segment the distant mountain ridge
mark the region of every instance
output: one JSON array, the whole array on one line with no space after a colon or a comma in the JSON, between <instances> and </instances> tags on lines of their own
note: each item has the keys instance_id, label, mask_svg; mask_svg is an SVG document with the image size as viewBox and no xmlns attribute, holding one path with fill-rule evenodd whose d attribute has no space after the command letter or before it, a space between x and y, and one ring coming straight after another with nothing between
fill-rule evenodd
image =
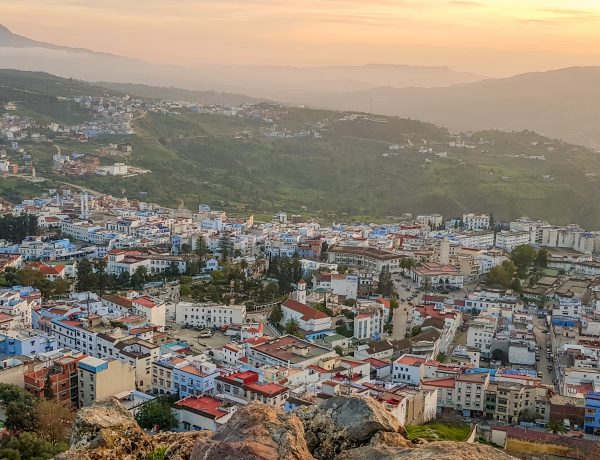
<instances>
[{"instance_id":1,"label":"distant mountain ridge","mask_svg":"<svg viewBox=\"0 0 600 460\"><path fill-rule=\"evenodd\" d=\"M571 67L545 72L533 72L500 79L492 79L440 88L398 88L384 87L349 93L323 95L305 102L306 104L341 110L373 111L382 114L408 117L443 125L455 130L469 130L488 129L515 130L530 129L549 136L563 138L572 142L600 149L600 67Z\"/></svg>"},{"instance_id":2,"label":"distant mountain ridge","mask_svg":"<svg viewBox=\"0 0 600 460\"><path fill-rule=\"evenodd\" d=\"M4 57L15 69L44 71L64 77L71 77L94 81L112 81L120 83L136 83L161 86L175 86L186 89L242 93L250 91L249 96L272 99L285 98L294 94L296 90L307 91L356 91L386 85L397 87L418 86L443 86L464 82L476 81L485 77L440 67L376 64L353 66L323 66L311 67L232 65L228 66L200 65L191 67L159 65L108 53L100 53L82 48L72 48L34 40L11 32L7 27L0 25L0 58Z\"/></svg>"},{"instance_id":3,"label":"distant mountain ridge","mask_svg":"<svg viewBox=\"0 0 600 460\"><path fill-rule=\"evenodd\" d=\"M151 86L163 88L134 88L140 95L182 93L178 89L194 91L185 97L226 104L270 100L336 110L353 110L405 117L436 123L457 131L486 129L519 130L528 129L600 150L600 67L574 67L544 72L533 72L500 79L493 79L440 67L433 67L384 64L368 64L360 66L335 66L305 67L240 65L234 66L207 65L192 67L166 66L90 50L60 46L34 40L13 33L6 27L0 25L0 62L10 63L10 68L46 72L66 78Z\"/></svg>"},{"instance_id":4,"label":"distant mountain ridge","mask_svg":"<svg viewBox=\"0 0 600 460\"><path fill-rule=\"evenodd\" d=\"M85 53L92 53L100 55L119 57L117 55L109 53L93 51L85 48L79 48L57 45L45 42L34 40L24 36L13 33L4 25L0 24L0 47L34 48L43 48L55 50L61 50Z\"/></svg>"}]
</instances>

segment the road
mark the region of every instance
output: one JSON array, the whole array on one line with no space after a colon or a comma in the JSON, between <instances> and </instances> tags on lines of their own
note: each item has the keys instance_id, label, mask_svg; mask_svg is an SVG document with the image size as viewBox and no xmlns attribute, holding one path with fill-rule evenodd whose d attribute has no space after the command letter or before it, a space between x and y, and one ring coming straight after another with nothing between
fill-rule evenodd
<instances>
[{"instance_id":1,"label":"road","mask_svg":"<svg viewBox=\"0 0 600 460\"><path fill-rule=\"evenodd\" d=\"M403 277L399 275L393 275L392 279L398 295L399 299L407 299L416 293L416 288L419 286L411 280ZM415 304L418 304L417 300L421 297L418 297L414 299Z\"/></svg>"},{"instance_id":2,"label":"road","mask_svg":"<svg viewBox=\"0 0 600 460\"><path fill-rule=\"evenodd\" d=\"M534 318L534 333L539 349L540 360L537 363L537 368L542 374L542 383L547 384L553 384L554 376L554 372L548 371L547 366L549 361L546 356L547 335L541 330L545 328L545 320L535 317Z\"/></svg>"}]
</instances>

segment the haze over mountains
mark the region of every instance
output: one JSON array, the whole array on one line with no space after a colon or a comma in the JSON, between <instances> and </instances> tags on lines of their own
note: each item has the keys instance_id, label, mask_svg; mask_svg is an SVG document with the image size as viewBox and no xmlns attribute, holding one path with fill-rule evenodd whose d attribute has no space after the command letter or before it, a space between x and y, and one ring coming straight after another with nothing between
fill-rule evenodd
<instances>
[{"instance_id":1,"label":"haze over mountains","mask_svg":"<svg viewBox=\"0 0 600 460\"><path fill-rule=\"evenodd\" d=\"M181 67L158 65L134 59L77 48L70 48L37 41L15 34L0 25L0 60L6 68L44 71L61 76L96 81L179 87L184 89L233 93L224 98L214 97L214 93L197 94L198 99L206 96L206 103L238 103L245 100L249 102L265 99L340 110L371 111L382 114L403 116L436 123L455 130L497 129L512 130L527 129L600 149L600 67L575 67L546 72L534 72L501 79L487 79L482 76L454 71L445 67L415 67L400 65L333 66L329 67L241 66L221 66ZM133 94L143 92L145 97L151 88L129 87Z\"/></svg>"}]
</instances>

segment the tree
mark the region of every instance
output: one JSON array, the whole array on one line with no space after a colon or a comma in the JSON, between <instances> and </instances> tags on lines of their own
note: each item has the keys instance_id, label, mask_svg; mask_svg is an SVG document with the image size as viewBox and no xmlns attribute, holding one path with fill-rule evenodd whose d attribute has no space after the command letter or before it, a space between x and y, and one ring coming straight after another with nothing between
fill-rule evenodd
<instances>
[{"instance_id":1,"label":"tree","mask_svg":"<svg viewBox=\"0 0 600 460\"><path fill-rule=\"evenodd\" d=\"M110 278L106 271L107 265L107 261L103 259L98 259L93 263L94 269L94 273L96 281L96 290L101 296L109 286Z\"/></svg>"},{"instance_id":2,"label":"tree","mask_svg":"<svg viewBox=\"0 0 600 460\"><path fill-rule=\"evenodd\" d=\"M36 403L36 398L26 391L14 385L10 384L0 383L0 401L5 409L5 425L8 429L16 432L31 431L34 427L35 423L34 414Z\"/></svg>"},{"instance_id":3,"label":"tree","mask_svg":"<svg viewBox=\"0 0 600 460\"><path fill-rule=\"evenodd\" d=\"M161 396L142 405L136 416L136 420L141 428L150 429L157 425L162 430L168 431L178 424L178 420L173 411L172 410L170 400Z\"/></svg>"},{"instance_id":4,"label":"tree","mask_svg":"<svg viewBox=\"0 0 600 460\"><path fill-rule=\"evenodd\" d=\"M12 460L48 460L53 458L58 454L68 449L68 443L59 442L55 445L44 439L38 434L34 432L25 432L14 436L9 436L5 437L0 440L0 458L4 458Z\"/></svg>"},{"instance_id":5,"label":"tree","mask_svg":"<svg viewBox=\"0 0 600 460\"><path fill-rule=\"evenodd\" d=\"M391 274L388 267L384 266L381 271L379 276L378 289L379 294L385 297L389 297L392 295L394 286L393 285Z\"/></svg>"},{"instance_id":6,"label":"tree","mask_svg":"<svg viewBox=\"0 0 600 460\"><path fill-rule=\"evenodd\" d=\"M513 249L510 255L510 259L514 264L517 270L517 274L518 274L520 278L525 278L528 272L529 268L533 263L536 259L537 254L535 249L529 245L520 245Z\"/></svg>"},{"instance_id":7,"label":"tree","mask_svg":"<svg viewBox=\"0 0 600 460\"><path fill-rule=\"evenodd\" d=\"M300 326L297 320L293 318L291 318L286 322L285 327L285 332L288 334L293 335L297 337L301 337L302 335L301 331Z\"/></svg>"},{"instance_id":8,"label":"tree","mask_svg":"<svg viewBox=\"0 0 600 460\"><path fill-rule=\"evenodd\" d=\"M206 293L209 300L213 302L220 302L221 300L221 293L219 289L213 284L209 284L211 285L208 285Z\"/></svg>"},{"instance_id":9,"label":"tree","mask_svg":"<svg viewBox=\"0 0 600 460\"><path fill-rule=\"evenodd\" d=\"M192 252L192 250L191 245L187 243L183 243L181 246L181 253L184 254L188 254Z\"/></svg>"},{"instance_id":10,"label":"tree","mask_svg":"<svg viewBox=\"0 0 600 460\"><path fill-rule=\"evenodd\" d=\"M501 265L493 267L486 275L486 284L489 286L494 286L498 287L507 288L510 286L516 271L514 264L510 260L505 260Z\"/></svg>"},{"instance_id":11,"label":"tree","mask_svg":"<svg viewBox=\"0 0 600 460\"><path fill-rule=\"evenodd\" d=\"M192 293L192 289L187 285L184 285L180 286L180 296L183 297L190 297Z\"/></svg>"},{"instance_id":12,"label":"tree","mask_svg":"<svg viewBox=\"0 0 600 460\"><path fill-rule=\"evenodd\" d=\"M276 324L280 323L283 317L283 313L281 307L282 306L278 304L273 307L270 314L269 319L272 323Z\"/></svg>"},{"instance_id":13,"label":"tree","mask_svg":"<svg viewBox=\"0 0 600 460\"><path fill-rule=\"evenodd\" d=\"M547 267L548 261L548 252L546 249L542 248L543 249L538 250L535 261L535 265L538 267L543 268Z\"/></svg>"},{"instance_id":14,"label":"tree","mask_svg":"<svg viewBox=\"0 0 600 460\"><path fill-rule=\"evenodd\" d=\"M147 277L147 270L145 266L140 266L136 268L134 273L131 277L131 284L134 289L142 289L146 281Z\"/></svg>"},{"instance_id":15,"label":"tree","mask_svg":"<svg viewBox=\"0 0 600 460\"><path fill-rule=\"evenodd\" d=\"M40 400L37 405L35 411L35 420L36 432L45 439L55 445L60 442L67 442L70 436L70 432L75 418L75 413L69 402L52 399Z\"/></svg>"},{"instance_id":16,"label":"tree","mask_svg":"<svg viewBox=\"0 0 600 460\"><path fill-rule=\"evenodd\" d=\"M72 284L71 280L65 279L61 279L59 278L54 281L51 286L52 290L52 297L58 297L63 296L67 294L71 291L71 284Z\"/></svg>"},{"instance_id":17,"label":"tree","mask_svg":"<svg viewBox=\"0 0 600 460\"><path fill-rule=\"evenodd\" d=\"M546 431L551 433L554 434L563 434L567 432L567 430L562 420L554 418L549 420L546 427Z\"/></svg>"},{"instance_id":18,"label":"tree","mask_svg":"<svg viewBox=\"0 0 600 460\"><path fill-rule=\"evenodd\" d=\"M262 295L265 300L274 300L279 294L279 289L278 284L274 283L268 283L262 290Z\"/></svg>"},{"instance_id":19,"label":"tree","mask_svg":"<svg viewBox=\"0 0 600 460\"><path fill-rule=\"evenodd\" d=\"M128 271L122 271L118 276L116 281L119 286L122 287L126 287L130 286L131 279L130 275Z\"/></svg>"},{"instance_id":20,"label":"tree","mask_svg":"<svg viewBox=\"0 0 600 460\"><path fill-rule=\"evenodd\" d=\"M522 291L522 287L520 279L517 277L515 277L512 282L510 286L515 292L519 292L520 293Z\"/></svg>"},{"instance_id":21,"label":"tree","mask_svg":"<svg viewBox=\"0 0 600 460\"><path fill-rule=\"evenodd\" d=\"M20 243L28 236L36 235L39 233L37 216L28 214L24 214L17 216L7 215L0 217L0 238L15 243Z\"/></svg>"},{"instance_id":22,"label":"tree","mask_svg":"<svg viewBox=\"0 0 600 460\"><path fill-rule=\"evenodd\" d=\"M229 235L225 233L220 239L218 245L218 251L223 261L226 261L233 255L234 251L233 244Z\"/></svg>"},{"instance_id":23,"label":"tree","mask_svg":"<svg viewBox=\"0 0 600 460\"><path fill-rule=\"evenodd\" d=\"M339 345L334 347L334 351L340 356L344 356L343 350L341 346L340 347Z\"/></svg>"},{"instance_id":24,"label":"tree","mask_svg":"<svg viewBox=\"0 0 600 460\"><path fill-rule=\"evenodd\" d=\"M77 275L76 290L80 292L90 291L94 291L96 287L96 280L94 274L94 269L92 264L89 259L81 259L77 264Z\"/></svg>"},{"instance_id":25,"label":"tree","mask_svg":"<svg viewBox=\"0 0 600 460\"><path fill-rule=\"evenodd\" d=\"M423 281L423 290L426 292L431 290L432 288L432 281L430 277L426 276Z\"/></svg>"},{"instance_id":26,"label":"tree","mask_svg":"<svg viewBox=\"0 0 600 460\"><path fill-rule=\"evenodd\" d=\"M405 257L400 260L400 268L402 268L403 272L406 272L406 270L409 270L415 267L416 263L414 259L413 258Z\"/></svg>"},{"instance_id":27,"label":"tree","mask_svg":"<svg viewBox=\"0 0 600 460\"><path fill-rule=\"evenodd\" d=\"M196 243L195 254L197 255L203 260L209 252L209 250L205 239L203 235L199 235L197 239L196 238Z\"/></svg>"}]
</instances>

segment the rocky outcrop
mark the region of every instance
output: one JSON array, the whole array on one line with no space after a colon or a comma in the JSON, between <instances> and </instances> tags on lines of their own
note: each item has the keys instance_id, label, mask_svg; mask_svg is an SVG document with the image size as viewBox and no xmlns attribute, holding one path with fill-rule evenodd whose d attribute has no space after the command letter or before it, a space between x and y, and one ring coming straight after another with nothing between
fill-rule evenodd
<instances>
[{"instance_id":1,"label":"rocky outcrop","mask_svg":"<svg viewBox=\"0 0 600 460\"><path fill-rule=\"evenodd\" d=\"M334 460L362 460L366 459L389 460L515 460L514 457L508 455L500 450L480 444L471 444L456 442L436 442L428 443L416 448L391 447L382 445L374 446L367 446L349 450L338 455Z\"/></svg>"},{"instance_id":2,"label":"rocky outcrop","mask_svg":"<svg viewBox=\"0 0 600 460\"><path fill-rule=\"evenodd\" d=\"M139 426L131 414L116 400L109 399L104 401L97 402L93 406L81 409L77 414L71 437L71 450L54 457L59 460L146 460L148 456L159 449L163 449L171 454L168 458L174 460L185 460L189 458L191 452L199 439L211 434L206 432L180 433L169 433L153 436L146 434Z\"/></svg>"},{"instance_id":3,"label":"rocky outcrop","mask_svg":"<svg viewBox=\"0 0 600 460\"><path fill-rule=\"evenodd\" d=\"M210 460L214 459L225 460L309 460L313 459L306 442L302 423L296 415L288 414L257 402L252 402L236 412L225 426L220 429L212 438L205 439L199 442L191 457L191 460Z\"/></svg>"},{"instance_id":4,"label":"rocky outcrop","mask_svg":"<svg viewBox=\"0 0 600 460\"><path fill-rule=\"evenodd\" d=\"M320 407L305 407L292 415L257 402L253 402L241 408L215 433L205 432L148 434L141 430L129 412L116 400L99 402L78 412L73 431L70 450L57 456L56 460L146 460L159 452L164 460L360 460L367 459L390 460L507 460L512 458L502 451L484 445L448 442L414 443L406 439L403 427L376 401L368 398L336 397L327 401Z\"/></svg>"},{"instance_id":5,"label":"rocky outcrop","mask_svg":"<svg viewBox=\"0 0 600 460\"><path fill-rule=\"evenodd\" d=\"M400 438L404 439L404 445L410 445L404 437L405 431L396 418L391 415L382 405L371 398L364 398L339 396L329 399L319 407L313 406L302 408L297 412L304 425L308 446L315 457L320 460L330 460L343 451L369 444L372 438L377 435L383 440L383 433L388 433L388 438L395 437L395 444L400 443Z\"/></svg>"}]
</instances>

